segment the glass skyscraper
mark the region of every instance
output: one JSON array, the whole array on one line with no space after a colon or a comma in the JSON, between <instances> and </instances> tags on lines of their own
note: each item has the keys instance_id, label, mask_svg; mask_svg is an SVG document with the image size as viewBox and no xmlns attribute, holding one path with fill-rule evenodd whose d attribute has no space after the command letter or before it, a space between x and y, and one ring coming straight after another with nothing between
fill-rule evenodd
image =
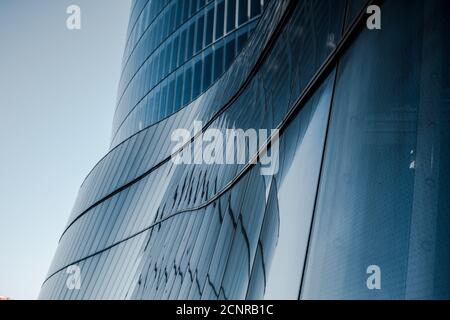
<instances>
[{"instance_id":1,"label":"glass skyscraper","mask_svg":"<svg viewBox=\"0 0 450 320\"><path fill-rule=\"evenodd\" d=\"M450 152L450 25L450 3L445 0L211 0L135 0L132 6L109 152L96 164L83 183L39 297L43 299L450 299ZM279 130L278 170L272 175L261 174L262 163L210 164L174 164L172 155L191 149L211 127L224 133L228 128ZM372 4L381 7L381 29L368 29L366 9ZM171 134L181 127L192 131L189 142L175 150ZM372 289L368 283L374 265L381 275L381 287ZM267 144L252 156L273 153L273 144ZM78 286L70 286L76 271ZM203 125L195 132L195 122Z\"/></svg>"}]
</instances>

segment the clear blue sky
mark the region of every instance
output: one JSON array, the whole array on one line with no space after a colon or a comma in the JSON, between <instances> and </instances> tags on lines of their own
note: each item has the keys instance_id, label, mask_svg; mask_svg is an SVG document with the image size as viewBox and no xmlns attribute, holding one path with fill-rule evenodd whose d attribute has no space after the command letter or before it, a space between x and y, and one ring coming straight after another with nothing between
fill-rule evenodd
<instances>
[{"instance_id":1,"label":"clear blue sky","mask_svg":"<svg viewBox=\"0 0 450 320\"><path fill-rule=\"evenodd\" d=\"M126 31L130 7L130 0L0 0L0 295L6 295L14 299L36 299L47 271L81 183L88 172L107 151L108 147ZM66 28L66 8L73 3L81 7L82 29L78 31L71 31Z\"/></svg>"}]
</instances>

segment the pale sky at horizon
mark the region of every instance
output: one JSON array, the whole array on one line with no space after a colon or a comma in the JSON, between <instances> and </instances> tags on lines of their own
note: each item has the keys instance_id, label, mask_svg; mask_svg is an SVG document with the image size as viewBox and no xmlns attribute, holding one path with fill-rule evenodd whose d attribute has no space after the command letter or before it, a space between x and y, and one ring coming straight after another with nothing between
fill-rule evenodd
<instances>
[{"instance_id":1,"label":"pale sky at horizon","mask_svg":"<svg viewBox=\"0 0 450 320\"><path fill-rule=\"evenodd\" d=\"M123 51L124 47L131 0L1 0L0 5L0 246L0 294L16 299L35 299L45 278L60 237L73 205L80 185L87 174L108 149ZM66 28L66 8L72 4L80 5L82 29L71 31Z\"/></svg>"}]
</instances>

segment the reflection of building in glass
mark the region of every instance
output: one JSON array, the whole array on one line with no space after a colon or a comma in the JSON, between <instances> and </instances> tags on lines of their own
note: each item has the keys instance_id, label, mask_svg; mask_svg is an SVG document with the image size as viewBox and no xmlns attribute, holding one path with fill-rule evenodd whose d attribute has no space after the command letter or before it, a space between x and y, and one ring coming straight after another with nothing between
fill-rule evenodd
<instances>
[{"instance_id":1,"label":"reflection of building in glass","mask_svg":"<svg viewBox=\"0 0 450 320\"><path fill-rule=\"evenodd\" d=\"M324 298L357 299L450 298L450 196L450 149L450 67L449 22L445 15L450 8L447 0L389 0L383 1L343 0L268 1L252 0L184 1L135 1L133 3L110 151L94 168L84 182L39 297L65 299L111 298L164 299ZM170 136L176 128L190 128L195 120L202 121L204 128L281 129L279 171L275 176L261 176L259 165L175 165L170 159L173 147ZM372 31L365 28L365 6L374 2L382 7L382 30ZM367 266L378 265L382 273L381 290L367 289ZM67 267L80 266L81 286L79 290L67 289Z\"/></svg>"}]
</instances>

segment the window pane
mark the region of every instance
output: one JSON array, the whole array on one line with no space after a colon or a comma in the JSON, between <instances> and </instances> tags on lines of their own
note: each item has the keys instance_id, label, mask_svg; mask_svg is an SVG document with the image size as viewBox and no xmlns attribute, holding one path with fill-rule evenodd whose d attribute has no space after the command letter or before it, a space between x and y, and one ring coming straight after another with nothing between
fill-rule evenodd
<instances>
[{"instance_id":1,"label":"window pane","mask_svg":"<svg viewBox=\"0 0 450 320\"><path fill-rule=\"evenodd\" d=\"M203 75L204 75L203 80L203 87L202 91L204 92L209 87L211 83L212 69L212 51L206 55L204 62L204 66Z\"/></svg>"},{"instance_id":2,"label":"window pane","mask_svg":"<svg viewBox=\"0 0 450 320\"><path fill-rule=\"evenodd\" d=\"M244 23L248 20L248 0L239 0L239 9L238 18L239 16L238 24L239 26Z\"/></svg>"},{"instance_id":3,"label":"window pane","mask_svg":"<svg viewBox=\"0 0 450 320\"><path fill-rule=\"evenodd\" d=\"M214 80L218 79L222 74L223 72L223 47L222 45L215 50L214 65Z\"/></svg>"},{"instance_id":4,"label":"window pane","mask_svg":"<svg viewBox=\"0 0 450 320\"><path fill-rule=\"evenodd\" d=\"M223 36L224 28L224 11L225 5L224 1L223 1L219 3L216 8L216 15L215 38L216 40Z\"/></svg>"},{"instance_id":5,"label":"window pane","mask_svg":"<svg viewBox=\"0 0 450 320\"><path fill-rule=\"evenodd\" d=\"M202 78L202 60L200 59L198 59L194 66L194 76L193 91L192 98L195 99L200 94Z\"/></svg>"},{"instance_id":6,"label":"window pane","mask_svg":"<svg viewBox=\"0 0 450 320\"><path fill-rule=\"evenodd\" d=\"M228 0L227 3L227 22L226 31L229 32L235 29L235 25L236 5L236 0Z\"/></svg>"},{"instance_id":7,"label":"window pane","mask_svg":"<svg viewBox=\"0 0 450 320\"><path fill-rule=\"evenodd\" d=\"M225 65L225 69L228 69L235 57L235 40L234 35L231 35L228 39L227 37L226 46L226 52Z\"/></svg>"},{"instance_id":8,"label":"window pane","mask_svg":"<svg viewBox=\"0 0 450 320\"><path fill-rule=\"evenodd\" d=\"M208 11L207 16L207 21L205 35L205 47L211 44L213 38L214 18L214 8L212 8Z\"/></svg>"},{"instance_id":9,"label":"window pane","mask_svg":"<svg viewBox=\"0 0 450 320\"><path fill-rule=\"evenodd\" d=\"M251 18L252 18L260 14L261 12L261 1L259 0L251 0Z\"/></svg>"},{"instance_id":10,"label":"window pane","mask_svg":"<svg viewBox=\"0 0 450 320\"><path fill-rule=\"evenodd\" d=\"M189 67L187 67L185 71L185 83L183 96L184 96L182 105L186 105L191 99L192 78L192 69Z\"/></svg>"},{"instance_id":11,"label":"window pane","mask_svg":"<svg viewBox=\"0 0 450 320\"><path fill-rule=\"evenodd\" d=\"M202 16L198 19L197 24L197 28L196 43L195 52L199 52L203 47L204 28L204 20L205 20L204 16Z\"/></svg>"}]
</instances>

